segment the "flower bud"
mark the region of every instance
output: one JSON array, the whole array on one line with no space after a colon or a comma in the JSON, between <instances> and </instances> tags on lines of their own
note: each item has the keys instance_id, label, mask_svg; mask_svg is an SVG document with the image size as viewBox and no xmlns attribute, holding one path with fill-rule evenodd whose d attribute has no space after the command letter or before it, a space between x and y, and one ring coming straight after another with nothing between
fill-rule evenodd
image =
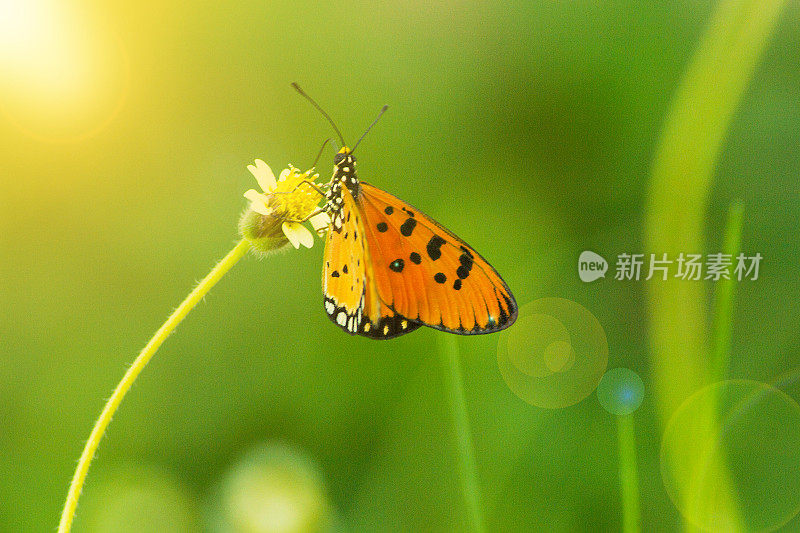
<instances>
[{"instance_id":1,"label":"flower bud","mask_svg":"<svg viewBox=\"0 0 800 533\"><path fill-rule=\"evenodd\" d=\"M242 215L239 222L239 234L250 243L252 249L265 253L282 248L291 243L282 230L283 220L272 215L263 215L248 208Z\"/></svg>"}]
</instances>

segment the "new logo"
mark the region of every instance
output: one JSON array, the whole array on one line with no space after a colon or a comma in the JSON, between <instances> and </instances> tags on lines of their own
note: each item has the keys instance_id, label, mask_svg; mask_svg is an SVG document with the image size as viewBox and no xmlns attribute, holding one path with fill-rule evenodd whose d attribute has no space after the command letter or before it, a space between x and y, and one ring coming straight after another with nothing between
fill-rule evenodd
<instances>
[{"instance_id":1,"label":"new logo","mask_svg":"<svg viewBox=\"0 0 800 533\"><path fill-rule=\"evenodd\" d=\"M603 257L596 253L588 250L581 253L578 260L578 271L580 279L584 282L591 282L605 276L605 274L608 269L608 263Z\"/></svg>"}]
</instances>

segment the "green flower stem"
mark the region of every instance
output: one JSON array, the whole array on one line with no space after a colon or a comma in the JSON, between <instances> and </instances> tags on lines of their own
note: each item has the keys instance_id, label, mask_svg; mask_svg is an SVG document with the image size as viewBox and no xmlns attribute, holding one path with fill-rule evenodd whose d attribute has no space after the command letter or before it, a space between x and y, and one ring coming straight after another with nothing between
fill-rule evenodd
<instances>
[{"instance_id":1,"label":"green flower stem","mask_svg":"<svg viewBox=\"0 0 800 533\"><path fill-rule=\"evenodd\" d=\"M137 377L147 364L161 345L185 317L221 278L250 250L250 244L245 240L241 240L211 271L192 291L159 329L134 361L106 403L93 429L81 455L71 483L58 528L58 533L66 533L70 531L79 498L89 467L101 439L119 405Z\"/></svg>"},{"instance_id":2,"label":"green flower stem","mask_svg":"<svg viewBox=\"0 0 800 533\"><path fill-rule=\"evenodd\" d=\"M622 501L623 521L623 533L640 533L641 527L637 459L633 413L617 417L619 457L619 477Z\"/></svg>"},{"instance_id":3,"label":"green flower stem","mask_svg":"<svg viewBox=\"0 0 800 533\"><path fill-rule=\"evenodd\" d=\"M711 381L724 380L729 368L734 301L737 282L735 275L731 273L731 279L721 279L715 286L714 332ZM734 267L736 263L736 257L740 249L744 207L742 202L738 200L729 205L728 215L721 253L728 254L732 257Z\"/></svg>"},{"instance_id":4,"label":"green flower stem","mask_svg":"<svg viewBox=\"0 0 800 533\"><path fill-rule=\"evenodd\" d=\"M452 419L457 447L457 465L460 484L471 530L475 533L484 533L485 527L476 462L464 391L457 340L453 335L439 335L441 362L449 407L452 414Z\"/></svg>"}]
</instances>

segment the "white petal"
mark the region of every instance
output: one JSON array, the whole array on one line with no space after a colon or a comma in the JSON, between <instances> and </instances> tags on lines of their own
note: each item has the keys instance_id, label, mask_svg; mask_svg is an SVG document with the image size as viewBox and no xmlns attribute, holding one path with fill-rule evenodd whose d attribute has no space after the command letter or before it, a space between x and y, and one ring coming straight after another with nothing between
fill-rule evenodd
<instances>
[{"instance_id":1,"label":"white petal","mask_svg":"<svg viewBox=\"0 0 800 533\"><path fill-rule=\"evenodd\" d=\"M242 195L250 201L263 200L263 195L260 193L253 189L250 189Z\"/></svg>"},{"instance_id":2,"label":"white petal","mask_svg":"<svg viewBox=\"0 0 800 533\"><path fill-rule=\"evenodd\" d=\"M262 189L266 192L272 192L276 186L276 180L274 174L268 165L263 160L257 159L255 161L256 165L248 165L248 169L254 176Z\"/></svg>"},{"instance_id":3,"label":"white petal","mask_svg":"<svg viewBox=\"0 0 800 533\"><path fill-rule=\"evenodd\" d=\"M297 249L299 248L299 240L296 235L291 225L292 223L287 222L283 222L282 226L282 230L285 235L292 245Z\"/></svg>"},{"instance_id":4,"label":"white petal","mask_svg":"<svg viewBox=\"0 0 800 533\"><path fill-rule=\"evenodd\" d=\"M283 170L282 170L279 176L279 181L283 181L289 176L290 172L291 171L287 168Z\"/></svg>"},{"instance_id":5,"label":"white petal","mask_svg":"<svg viewBox=\"0 0 800 533\"><path fill-rule=\"evenodd\" d=\"M250 209L260 214L265 215L271 214L273 210L267 206L267 199L265 195L261 194L254 190L250 189L244 193L244 197L250 200Z\"/></svg>"},{"instance_id":6,"label":"white petal","mask_svg":"<svg viewBox=\"0 0 800 533\"><path fill-rule=\"evenodd\" d=\"M291 243L296 249L302 244L308 248L313 247L313 236L311 233L306 227L299 223L293 222L284 222L282 225L283 232Z\"/></svg>"},{"instance_id":7,"label":"white petal","mask_svg":"<svg viewBox=\"0 0 800 533\"><path fill-rule=\"evenodd\" d=\"M323 212L315 215L310 218L309 221L316 232L317 231L327 228L331 223L330 217L327 213Z\"/></svg>"},{"instance_id":8,"label":"white petal","mask_svg":"<svg viewBox=\"0 0 800 533\"><path fill-rule=\"evenodd\" d=\"M272 214L273 210L267 206L267 205L260 201L251 202L250 207L251 210L266 216Z\"/></svg>"}]
</instances>

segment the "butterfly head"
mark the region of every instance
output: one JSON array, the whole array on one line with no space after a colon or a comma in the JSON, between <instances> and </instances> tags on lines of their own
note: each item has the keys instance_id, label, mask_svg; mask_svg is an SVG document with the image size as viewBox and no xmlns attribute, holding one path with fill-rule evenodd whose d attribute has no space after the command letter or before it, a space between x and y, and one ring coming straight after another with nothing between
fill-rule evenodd
<instances>
[{"instance_id":1,"label":"butterfly head","mask_svg":"<svg viewBox=\"0 0 800 533\"><path fill-rule=\"evenodd\" d=\"M355 159L352 155L352 151L346 146L344 146L335 154L334 159L334 164L338 167L348 163L355 163Z\"/></svg>"}]
</instances>

